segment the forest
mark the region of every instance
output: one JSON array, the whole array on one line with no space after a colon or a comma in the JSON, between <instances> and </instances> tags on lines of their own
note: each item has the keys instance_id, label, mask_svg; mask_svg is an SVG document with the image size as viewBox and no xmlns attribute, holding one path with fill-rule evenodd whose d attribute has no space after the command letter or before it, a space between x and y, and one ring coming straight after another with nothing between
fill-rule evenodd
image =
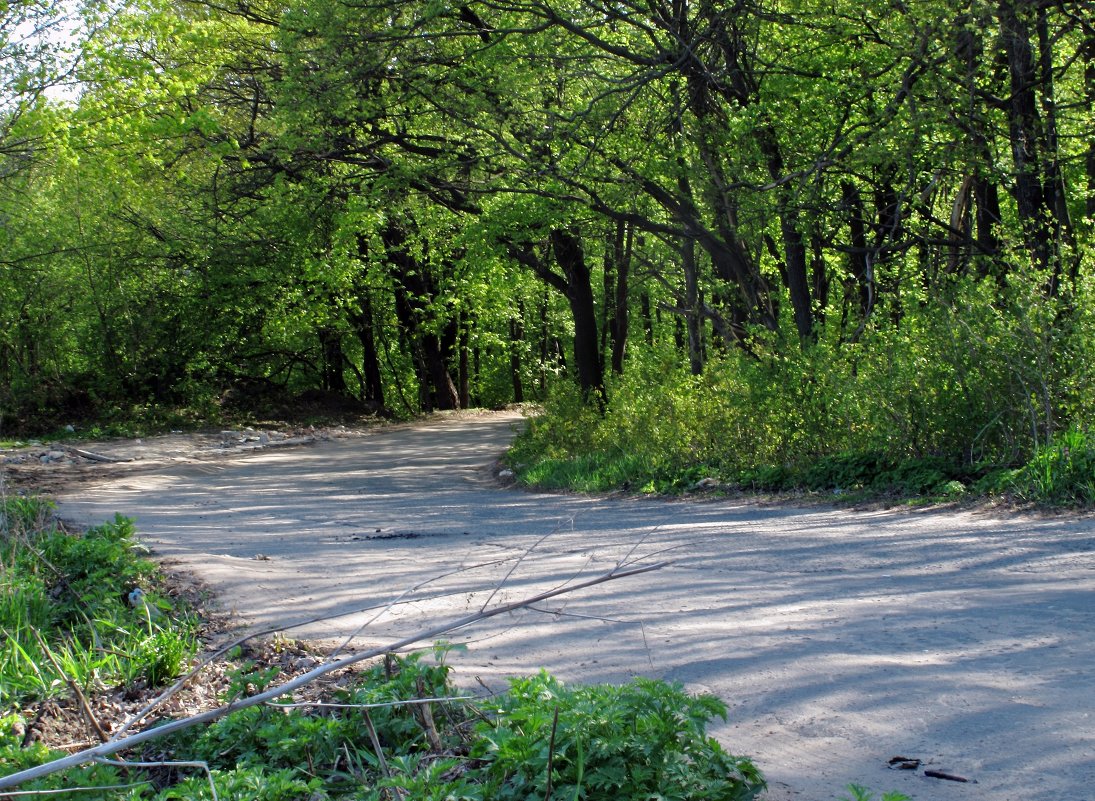
<instances>
[{"instance_id":1,"label":"forest","mask_svg":"<svg viewBox=\"0 0 1095 801\"><path fill-rule=\"evenodd\" d=\"M0 7L0 436L92 421L210 421L234 410L276 416L317 403L351 412L403 417L427 411L527 403L542 405L520 459L618 466L620 481L748 470L759 485L819 462L857 476L910 458L937 483L1082 449L1095 420L1095 256L1095 3L1087 0L156 0L122 3L19 0Z\"/></svg>"}]
</instances>

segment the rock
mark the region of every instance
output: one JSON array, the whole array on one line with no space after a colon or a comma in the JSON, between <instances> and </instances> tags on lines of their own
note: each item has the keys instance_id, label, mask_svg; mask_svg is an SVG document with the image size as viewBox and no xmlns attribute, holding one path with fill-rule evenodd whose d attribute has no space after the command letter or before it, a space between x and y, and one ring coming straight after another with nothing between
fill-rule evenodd
<instances>
[{"instance_id":1,"label":"rock","mask_svg":"<svg viewBox=\"0 0 1095 801\"><path fill-rule=\"evenodd\" d=\"M263 432L259 434L258 439L259 444L264 446L270 443L270 437L267 433Z\"/></svg>"},{"instance_id":2,"label":"rock","mask_svg":"<svg viewBox=\"0 0 1095 801\"><path fill-rule=\"evenodd\" d=\"M64 459L66 455L65 452L61 451L53 450L55 451L50 451L47 455L51 461L59 461Z\"/></svg>"},{"instance_id":3,"label":"rock","mask_svg":"<svg viewBox=\"0 0 1095 801\"><path fill-rule=\"evenodd\" d=\"M75 433L75 428L72 424L68 424L66 425L65 425L63 430L67 433Z\"/></svg>"},{"instance_id":4,"label":"rock","mask_svg":"<svg viewBox=\"0 0 1095 801\"><path fill-rule=\"evenodd\" d=\"M504 469L499 472L497 477L501 480L509 480L514 479L515 475L514 471L508 469Z\"/></svg>"}]
</instances>

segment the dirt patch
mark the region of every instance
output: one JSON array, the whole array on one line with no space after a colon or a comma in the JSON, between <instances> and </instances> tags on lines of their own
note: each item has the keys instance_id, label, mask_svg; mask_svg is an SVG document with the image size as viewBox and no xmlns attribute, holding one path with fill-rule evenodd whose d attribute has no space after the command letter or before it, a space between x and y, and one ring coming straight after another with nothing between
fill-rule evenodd
<instances>
[{"instance_id":1,"label":"dirt patch","mask_svg":"<svg viewBox=\"0 0 1095 801\"><path fill-rule=\"evenodd\" d=\"M271 449L306 446L321 442L362 436L368 428L333 427L275 428L244 428L197 432L179 432L140 438L116 438L95 440L31 441L23 445L0 449L0 486L19 492L51 495L96 482L111 481L162 470L172 465L215 461L239 457Z\"/></svg>"},{"instance_id":2,"label":"dirt patch","mask_svg":"<svg viewBox=\"0 0 1095 801\"><path fill-rule=\"evenodd\" d=\"M240 685L236 674L247 664L249 670L263 671L272 668L278 669L278 681L286 681L312 670L325 659L325 650L309 643L281 638L274 638L245 644L231 659L219 659L206 665L179 691L157 706L156 710L135 727L134 732L150 728L169 720L186 718L221 706L233 697L234 684ZM26 722L22 733L24 746L39 742L55 750L74 752L93 747L99 743L96 726L108 736L115 734L130 720L161 694L165 688L150 688L139 682L126 687L119 687L87 693L87 702L95 723L75 697L68 695L30 704L20 712ZM345 670L329 674L288 700L313 701L325 698L336 689L350 684L357 670Z\"/></svg>"}]
</instances>

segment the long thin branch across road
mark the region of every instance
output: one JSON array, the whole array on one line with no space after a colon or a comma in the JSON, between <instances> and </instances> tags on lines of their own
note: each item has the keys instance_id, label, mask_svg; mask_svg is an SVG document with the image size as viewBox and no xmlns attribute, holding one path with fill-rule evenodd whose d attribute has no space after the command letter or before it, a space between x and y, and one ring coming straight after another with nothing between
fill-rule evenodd
<instances>
[{"instance_id":1,"label":"long thin branch across road","mask_svg":"<svg viewBox=\"0 0 1095 801\"><path fill-rule=\"evenodd\" d=\"M335 661L324 664L283 684L252 696L242 698L212 710L146 730L122 739L105 743L47 763L0 778L0 790L15 787L24 782L43 777L111 755L141 743L201 724L209 723L236 711L267 702L296 690L313 682L324 675L364 660L402 649L413 644L433 639L493 617L527 607L545 600L611 581L650 572L664 567L670 563L664 561L635 566L619 565L612 570L582 582L549 590L527 598L480 611L418 632L384 647L349 655Z\"/></svg>"}]
</instances>

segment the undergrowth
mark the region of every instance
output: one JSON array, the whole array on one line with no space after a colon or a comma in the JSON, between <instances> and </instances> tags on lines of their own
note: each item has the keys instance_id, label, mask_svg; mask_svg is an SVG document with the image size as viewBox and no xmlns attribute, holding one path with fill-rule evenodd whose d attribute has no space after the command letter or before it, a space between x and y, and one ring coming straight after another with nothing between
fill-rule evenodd
<instances>
[{"instance_id":1,"label":"undergrowth","mask_svg":"<svg viewBox=\"0 0 1095 801\"><path fill-rule=\"evenodd\" d=\"M1025 460L1015 461L996 451L995 458L972 459L970 447L931 453L872 446L872 439L811 433L809 424L763 441L756 432L780 428L761 407L745 413L729 401L717 409L718 397L735 394L726 375L697 377L671 372L660 385L622 381L616 386L604 417L567 387L559 387L540 415L534 416L505 458L522 483L542 488L592 492L615 491L672 494L703 488L766 493L810 493L849 500L890 499L931 502L1005 495L1021 502L1052 506L1090 506L1095 503L1095 439L1079 428L1055 434L1047 444L1036 446Z\"/></svg>"},{"instance_id":2,"label":"undergrowth","mask_svg":"<svg viewBox=\"0 0 1095 801\"><path fill-rule=\"evenodd\" d=\"M0 711L71 692L73 684L87 694L117 685L158 686L175 677L196 651L196 622L182 610L173 613L165 600L148 591L135 606L128 602L129 593L136 587L153 588L156 565L140 556L133 541L133 521L123 517L76 535L61 529L51 516L52 504L39 498L11 496L0 499L0 685Z\"/></svg>"},{"instance_id":3,"label":"undergrowth","mask_svg":"<svg viewBox=\"0 0 1095 801\"><path fill-rule=\"evenodd\" d=\"M205 763L210 773L164 768L151 772L130 770L122 783L115 768L99 766L26 783L25 791L128 784L127 789L80 794L81 799L212 799L211 781L221 801L297 801L304 798L379 801L402 798L420 801L503 801L532 798L601 801L645 801L650 798L740 801L756 798L766 785L749 759L729 755L705 730L711 718L726 716L726 705L711 696L690 696L678 685L640 678L627 685L567 687L545 673L512 681L509 691L486 701L457 698L444 663L430 664L416 655L390 657L363 674L334 700L340 705L316 709L283 709L276 704L248 708L154 746L161 762L166 748L173 760ZM10 718L0 725L0 760L8 771L49 759L45 748L19 749ZM235 676L229 696L255 691L276 678L270 670L245 665ZM405 702L431 698L429 705Z\"/></svg>"}]
</instances>

